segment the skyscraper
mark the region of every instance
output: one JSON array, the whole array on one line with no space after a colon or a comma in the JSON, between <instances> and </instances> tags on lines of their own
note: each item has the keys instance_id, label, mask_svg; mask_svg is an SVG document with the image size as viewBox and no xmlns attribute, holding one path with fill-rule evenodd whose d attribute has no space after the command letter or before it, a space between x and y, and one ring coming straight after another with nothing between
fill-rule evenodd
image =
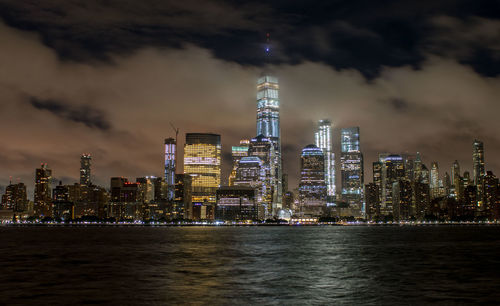
<instances>
[{"instance_id":1,"label":"skyscraper","mask_svg":"<svg viewBox=\"0 0 500 306\"><path fill-rule=\"evenodd\" d=\"M219 134L203 133L187 133L184 149L184 173L192 176L192 192L193 214L193 218L209 219L213 219L214 213L214 208L216 201L216 190L220 187L221 179L221 139Z\"/></svg>"},{"instance_id":2,"label":"skyscraper","mask_svg":"<svg viewBox=\"0 0 500 306\"><path fill-rule=\"evenodd\" d=\"M80 177L80 184L86 186L90 186L91 184L91 155L89 154L82 154L81 158Z\"/></svg>"},{"instance_id":3,"label":"skyscraper","mask_svg":"<svg viewBox=\"0 0 500 306\"><path fill-rule=\"evenodd\" d=\"M484 206L484 176L486 175L485 171L484 154L484 149L483 142L479 141L480 140L475 139L473 143L473 177L474 183L477 187L477 197L478 205L481 211L487 210L488 208Z\"/></svg>"},{"instance_id":4,"label":"skyscraper","mask_svg":"<svg viewBox=\"0 0 500 306\"><path fill-rule=\"evenodd\" d=\"M274 168L272 172L274 173L273 185L274 195L273 194L272 208L273 214L276 214L278 210L282 208L282 169L281 148L280 125L279 107L280 109L278 79L270 75L266 74L258 79L257 86L257 136L261 135L267 138L269 138L274 147L271 165Z\"/></svg>"},{"instance_id":5,"label":"skyscraper","mask_svg":"<svg viewBox=\"0 0 500 306\"><path fill-rule=\"evenodd\" d=\"M171 203L175 197L175 183L176 161L176 140L173 138L166 138L165 141L165 153L164 174L165 180L167 187L167 201Z\"/></svg>"},{"instance_id":6,"label":"skyscraper","mask_svg":"<svg viewBox=\"0 0 500 306\"><path fill-rule=\"evenodd\" d=\"M318 121L318 129L315 133L315 145L323 150L325 162L325 181L327 188L327 202L333 202L335 195L336 188L335 187L335 161L332 144L332 136L331 123L328 119L324 119Z\"/></svg>"},{"instance_id":7,"label":"skyscraper","mask_svg":"<svg viewBox=\"0 0 500 306\"><path fill-rule=\"evenodd\" d=\"M382 189L381 196L381 214L386 215L393 214L394 210L393 203L393 187L394 183L405 177L404 160L401 155L389 154L379 154L379 160L382 164L382 173L381 185Z\"/></svg>"},{"instance_id":8,"label":"skyscraper","mask_svg":"<svg viewBox=\"0 0 500 306\"><path fill-rule=\"evenodd\" d=\"M48 168L46 163L42 163L40 168L36 169L35 179L34 202L34 212L36 216L52 217L52 204L51 194L50 183L52 176L52 171Z\"/></svg>"},{"instance_id":9,"label":"skyscraper","mask_svg":"<svg viewBox=\"0 0 500 306\"><path fill-rule=\"evenodd\" d=\"M484 149L483 142L480 141L476 139L473 143L473 174L474 184L476 185L480 185L481 181L481 179L485 174Z\"/></svg>"},{"instance_id":10,"label":"skyscraper","mask_svg":"<svg viewBox=\"0 0 500 306\"><path fill-rule=\"evenodd\" d=\"M351 127L341 129L341 176L342 200L348 203L354 209L359 211L362 209L363 197L363 184L364 180L363 175L363 156L360 150L360 136L359 127Z\"/></svg>"},{"instance_id":11,"label":"skyscraper","mask_svg":"<svg viewBox=\"0 0 500 306\"><path fill-rule=\"evenodd\" d=\"M270 138L264 137L262 134L252 139L250 141L248 152L249 157L258 157L262 163L260 165L262 178L260 181L261 186L259 187L260 191L257 197L260 217L269 218L273 216L273 204L275 204L278 193L276 189L278 185L277 181L276 172L278 169L274 163L275 151L275 147ZM243 171L253 164L245 162L243 165L240 160L240 166L244 165ZM245 159L249 162L253 159Z\"/></svg>"},{"instance_id":12,"label":"skyscraper","mask_svg":"<svg viewBox=\"0 0 500 306\"><path fill-rule=\"evenodd\" d=\"M26 189L26 185L23 183L12 184L12 181L6 188L4 195L2 197L2 203L3 209L7 209L12 210L15 212L21 212L26 210L27 202L28 204Z\"/></svg>"},{"instance_id":13,"label":"skyscraper","mask_svg":"<svg viewBox=\"0 0 500 306\"><path fill-rule=\"evenodd\" d=\"M438 163L436 162L432 162L431 164L430 177L430 182L431 198L435 198L439 197L439 172Z\"/></svg>"},{"instance_id":14,"label":"skyscraper","mask_svg":"<svg viewBox=\"0 0 500 306\"><path fill-rule=\"evenodd\" d=\"M462 180L460 172L460 168L459 161L455 160L452 166L451 172L452 172L451 176L452 179L453 193L456 199L459 200L462 198L463 192L463 187Z\"/></svg>"},{"instance_id":15,"label":"skyscraper","mask_svg":"<svg viewBox=\"0 0 500 306\"><path fill-rule=\"evenodd\" d=\"M327 188L325 181L325 176L324 157L323 150L315 145L310 144L302 150L301 159L301 174L299 186L299 200L301 211L304 215L315 216L320 216L325 208L326 204Z\"/></svg>"},{"instance_id":16,"label":"skyscraper","mask_svg":"<svg viewBox=\"0 0 500 306\"><path fill-rule=\"evenodd\" d=\"M244 140L240 140L240 145L238 146L232 146L232 169L228 179L229 185L229 186L233 186L234 185L234 181L236 177L236 173L238 165L239 162L242 157L248 156L249 140L243 139Z\"/></svg>"}]
</instances>

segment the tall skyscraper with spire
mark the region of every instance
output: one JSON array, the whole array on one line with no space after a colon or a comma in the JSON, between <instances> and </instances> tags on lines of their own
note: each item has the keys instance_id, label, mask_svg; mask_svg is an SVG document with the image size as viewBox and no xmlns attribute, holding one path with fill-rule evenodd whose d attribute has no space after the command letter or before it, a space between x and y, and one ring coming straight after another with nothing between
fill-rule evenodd
<instances>
[{"instance_id":1,"label":"tall skyscraper with spire","mask_svg":"<svg viewBox=\"0 0 500 306\"><path fill-rule=\"evenodd\" d=\"M327 189L327 195L328 197L327 202L333 202L335 195L336 190L335 185L335 166L333 149L332 142L332 134L331 123L328 119L324 119L318 121L318 129L315 133L315 145L323 150L324 155L325 175L325 182Z\"/></svg>"},{"instance_id":2,"label":"tall skyscraper with spire","mask_svg":"<svg viewBox=\"0 0 500 306\"><path fill-rule=\"evenodd\" d=\"M280 121L279 110L280 108L278 79L268 71L264 72L257 82L257 136L261 135L270 139L274 147L274 153L272 158L273 176L273 180L272 184L273 188L272 210L274 215L282 206L282 165L281 150ZM267 34L266 56L269 57L270 53L269 34Z\"/></svg>"}]
</instances>

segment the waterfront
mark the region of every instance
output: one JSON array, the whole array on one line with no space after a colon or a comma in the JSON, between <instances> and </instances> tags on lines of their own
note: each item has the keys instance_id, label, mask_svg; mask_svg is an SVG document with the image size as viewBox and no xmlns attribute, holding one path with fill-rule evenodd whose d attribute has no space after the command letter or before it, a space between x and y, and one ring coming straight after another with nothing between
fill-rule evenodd
<instances>
[{"instance_id":1,"label":"waterfront","mask_svg":"<svg viewBox=\"0 0 500 306\"><path fill-rule=\"evenodd\" d=\"M431 303L454 304L496 302L500 297L497 289L500 285L500 226L450 226L409 226L263 227L57 227L0 227L2 273L0 279L2 286L1 304L24 304L29 303L52 304L98 303L133 304L323 304L416 304Z\"/></svg>"}]
</instances>

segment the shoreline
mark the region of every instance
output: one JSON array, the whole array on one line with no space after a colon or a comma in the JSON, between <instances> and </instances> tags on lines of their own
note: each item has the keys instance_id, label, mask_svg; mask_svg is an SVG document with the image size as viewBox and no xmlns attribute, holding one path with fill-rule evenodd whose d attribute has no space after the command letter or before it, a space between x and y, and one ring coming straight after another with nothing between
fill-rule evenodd
<instances>
[{"instance_id":1,"label":"shoreline","mask_svg":"<svg viewBox=\"0 0 500 306\"><path fill-rule=\"evenodd\" d=\"M5 227L267 227L286 226L290 227L313 226L352 226L356 227L361 226L391 227L422 226L500 226L500 221L483 221L475 222L471 221L453 222L411 222L389 223L352 222L339 222L317 223L233 223L212 223L204 222L182 223L156 222L147 223L141 222L73 222L69 223L49 222L16 222L18 223L9 222L1 223L0 226Z\"/></svg>"}]
</instances>

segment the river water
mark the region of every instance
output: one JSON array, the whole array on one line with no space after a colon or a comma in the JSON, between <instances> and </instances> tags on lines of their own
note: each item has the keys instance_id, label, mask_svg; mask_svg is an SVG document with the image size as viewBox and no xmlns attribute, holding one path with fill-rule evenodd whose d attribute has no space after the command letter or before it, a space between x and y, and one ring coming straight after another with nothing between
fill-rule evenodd
<instances>
[{"instance_id":1,"label":"river water","mask_svg":"<svg viewBox=\"0 0 500 306\"><path fill-rule=\"evenodd\" d=\"M290 305L361 304L396 305L500 303L500 226L400 226L220 227L69 227L0 227L0 304L39 304L43 305L94 304L185 304L236 305L241 304Z\"/></svg>"}]
</instances>

